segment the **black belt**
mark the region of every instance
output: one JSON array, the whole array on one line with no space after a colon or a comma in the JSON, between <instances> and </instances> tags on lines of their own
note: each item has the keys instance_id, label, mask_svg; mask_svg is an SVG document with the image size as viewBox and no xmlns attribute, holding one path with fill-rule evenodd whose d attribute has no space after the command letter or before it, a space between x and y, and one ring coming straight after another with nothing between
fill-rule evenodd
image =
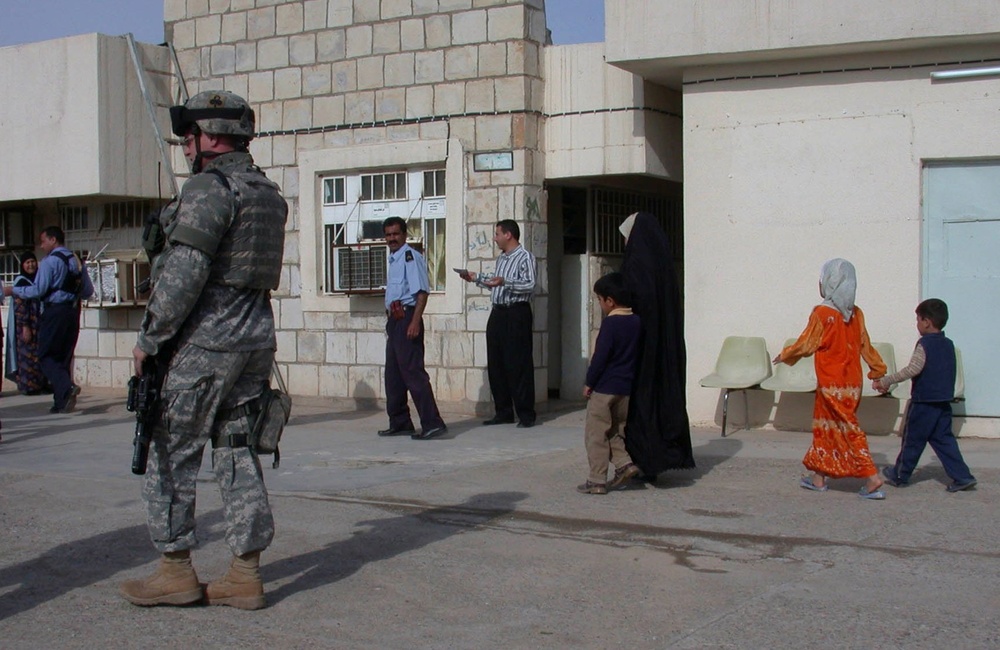
<instances>
[{"instance_id":1,"label":"black belt","mask_svg":"<svg viewBox=\"0 0 1000 650\"><path fill-rule=\"evenodd\" d=\"M530 305L528 301L520 301L504 305L504 304L493 303L493 309L507 309L517 307Z\"/></svg>"},{"instance_id":2,"label":"black belt","mask_svg":"<svg viewBox=\"0 0 1000 650\"><path fill-rule=\"evenodd\" d=\"M212 439L212 448L225 447L233 448L248 447L249 445L249 436L246 434L234 434Z\"/></svg>"}]
</instances>

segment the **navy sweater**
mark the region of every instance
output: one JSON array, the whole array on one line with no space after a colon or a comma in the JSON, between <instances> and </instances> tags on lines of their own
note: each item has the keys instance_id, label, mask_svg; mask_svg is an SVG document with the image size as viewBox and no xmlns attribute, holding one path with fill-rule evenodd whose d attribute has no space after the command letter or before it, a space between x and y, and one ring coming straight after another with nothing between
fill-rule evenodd
<instances>
[{"instance_id":1,"label":"navy sweater","mask_svg":"<svg viewBox=\"0 0 1000 650\"><path fill-rule=\"evenodd\" d=\"M635 371L640 334L640 319L636 314L607 316L603 321L597 339L586 378L586 385L592 388L594 392L615 395L630 395Z\"/></svg>"}]
</instances>

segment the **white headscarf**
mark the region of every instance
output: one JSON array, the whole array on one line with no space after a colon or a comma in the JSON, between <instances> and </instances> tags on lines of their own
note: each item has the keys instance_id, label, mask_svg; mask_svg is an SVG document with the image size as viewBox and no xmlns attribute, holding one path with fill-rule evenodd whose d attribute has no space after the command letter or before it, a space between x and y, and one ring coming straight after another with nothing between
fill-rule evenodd
<instances>
[{"instance_id":1,"label":"white headscarf","mask_svg":"<svg viewBox=\"0 0 1000 650\"><path fill-rule=\"evenodd\" d=\"M633 213L624 220L619 226L619 230L627 242L634 224L636 217L638 213Z\"/></svg>"},{"instance_id":2,"label":"white headscarf","mask_svg":"<svg viewBox=\"0 0 1000 650\"><path fill-rule=\"evenodd\" d=\"M820 291L823 298L823 304L838 310L842 315L845 322L850 322L854 309L857 284L855 267L847 260L840 258L835 258L826 262L821 269L820 284Z\"/></svg>"}]
</instances>

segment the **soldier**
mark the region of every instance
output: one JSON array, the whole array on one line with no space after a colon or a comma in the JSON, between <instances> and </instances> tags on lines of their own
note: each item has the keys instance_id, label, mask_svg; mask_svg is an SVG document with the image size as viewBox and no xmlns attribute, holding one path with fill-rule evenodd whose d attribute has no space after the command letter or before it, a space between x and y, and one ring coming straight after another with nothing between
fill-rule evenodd
<instances>
[{"instance_id":1,"label":"soldier","mask_svg":"<svg viewBox=\"0 0 1000 650\"><path fill-rule=\"evenodd\" d=\"M158 569L147 579L126 581L120 588L124 597L135 605L190 604L202 600L203 592L191 563L190 550L195 544L195 485L206 443L212 442L212 462L223 501L227 542L234 556L227 574L204 588L207 603L256 610L265 604L259 568L260 554L273 539L274 526L258 456L246 443L259 410L258 401L268 383L276 345L270 291L279 285L287 207L276 184L254 165L247 146L255 134L255 115L245 99L226 91L206 91L171 109L172 131L180 137L193 173L178 196L160 215L166 245L153 261L153 287L133 354L136 374L141 374L148 356L163 364L169 355L161 402L164 413L154 429L143 490L151 539L162 556Z\"/></svg>"}]
</instances>

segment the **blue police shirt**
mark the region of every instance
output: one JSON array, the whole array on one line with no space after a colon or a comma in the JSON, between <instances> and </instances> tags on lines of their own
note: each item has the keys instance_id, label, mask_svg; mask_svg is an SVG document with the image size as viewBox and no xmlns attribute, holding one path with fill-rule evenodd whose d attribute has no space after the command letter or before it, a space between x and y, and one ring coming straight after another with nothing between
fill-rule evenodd
<instances>
[{"instance_id":1,"label":"blue police shirt","mask_svg":"<svg viewBox=\"0 0 1000 650\"><path fill-rule=\"evenodd\" d=\"M56 289L50 293L50 289L62 286L68 272L67 264L72 266L74 270L78 270L75 257L71 257L67 263L51 253L62 250L66 254L72 256L72 252L62 246L58 246L39 262L34 285L16 286L12 288L14 295L23 299L42 299L46 303L71 303L77 300L77 296L61 289ZM88 273L84 270L82 274L82 280L83 284L81 298L86 299L93 295L94 289Z\"/></svg>"},{"instance_id":2,"label":"blue police shirt","mask_svg":"<svg viewBox=\"0 0 1000 650\"><path fill-rule=\"evenodd\" d=\"M422 255L405 243L400 249L389 255L387 284L385 292L385 304L387 311L393 301L398 300L405 306L414 306L416 301L416 294L420 292L430 293L427 265Z\"/></svg>"}]
</instances>

